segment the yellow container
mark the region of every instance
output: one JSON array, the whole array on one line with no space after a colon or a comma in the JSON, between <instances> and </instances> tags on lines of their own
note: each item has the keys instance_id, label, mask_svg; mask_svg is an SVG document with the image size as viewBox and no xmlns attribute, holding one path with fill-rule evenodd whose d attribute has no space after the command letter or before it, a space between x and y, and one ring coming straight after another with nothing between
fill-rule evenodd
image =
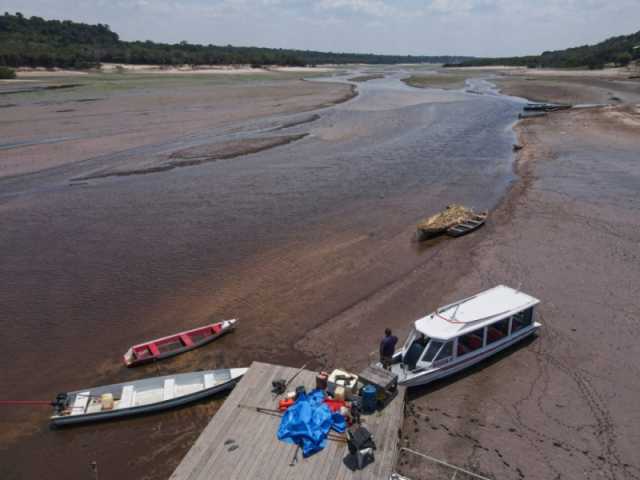
<instances>
[{"instance_id":1,"label":"yellow container","mask_svg":"<svg viewBox=\"0 0 640 480\"><path fill-rule=\"evenodd\" d=\"M114 406L114 401L113 394L111 393L106 393L101 395L101 400L102 410L112 410Z\"/></svg>"}]
</instances>

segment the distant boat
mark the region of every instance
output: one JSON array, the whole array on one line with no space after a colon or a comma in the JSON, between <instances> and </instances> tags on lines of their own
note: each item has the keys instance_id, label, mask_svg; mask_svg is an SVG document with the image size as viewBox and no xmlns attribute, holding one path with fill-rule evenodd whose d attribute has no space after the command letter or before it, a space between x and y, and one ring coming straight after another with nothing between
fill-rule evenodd
<instances>
[{"instance_id":1,"label":"distant boat","mask_svg":"<svg viewBox=\"0 0 640 480\"><path fill-rule=\"evenodd\" d=\"M220 392L231 389L246 372L248 368L232 368L170 375L117 384L96 387L59 394L53 403L55 410L50 419L52 424L57 426L105 420L128 416L165 410L206 398Z\"/></svg>"},{"instance_id":2,"label":"distant boat","mask_svg":"<svg viewBox=\"0 0 640 480\"><path fill-rule=\"evenodd\" d=\"M209 325L185 331L132 346L123 356L124 362L126 366L130 367L163 359L180 354L199 347L233 330L237 321L236 319L220 321L219 322Z\"/></svg>"},{"instance_id":3,"label":"distant boat","mask_svg":"<svg viewBox=\"0 0 640 480\"><path fill-rule=\"evenodd\" d=\"M524 106L524 111L543 112L547 112L561 110L570 109L571 105L562 104L544 103L530 103Z\"/></svg>"},{"instance_id":4,"label":"distant boat","mask_svg":"<svg viewBox=\"0 0 640 480\"><path fill-rule=\"evenodd\" d=\"M428 315L415 321L413 328L401 349L394 354L390 371L398 376L398 383L409 387L423 385L466 369L479 362L534 334L542 326L534 320L534 307L539 304L539 300L518 290L501 285L484 292L440 308Z\"/></svg>"}]
</instances>

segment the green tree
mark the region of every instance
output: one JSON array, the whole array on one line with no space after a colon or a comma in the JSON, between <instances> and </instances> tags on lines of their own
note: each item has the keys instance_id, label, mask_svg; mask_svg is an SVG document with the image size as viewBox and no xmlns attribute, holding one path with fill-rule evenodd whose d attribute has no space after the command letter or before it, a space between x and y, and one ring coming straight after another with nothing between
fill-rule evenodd
<instances>
[{"instance_id":1,"label":"green tree","mask_svg":"<svg viewBox=\"0 0 640 480\"><path fill-rule=\"evenodd\" d=\"M16 73L13 69L6 67L0 67L0 79L15 79L16 77Z\"/></svg>"}]
</instances>

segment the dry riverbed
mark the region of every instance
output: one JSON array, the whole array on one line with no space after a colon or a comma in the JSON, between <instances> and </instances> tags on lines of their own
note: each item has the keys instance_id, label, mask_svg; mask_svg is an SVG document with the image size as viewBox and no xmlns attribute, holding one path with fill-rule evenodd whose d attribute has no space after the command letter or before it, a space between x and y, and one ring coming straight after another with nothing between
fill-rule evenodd
<instances>
[{"instance_id":1,"label":"dry riverbed","mask_svg":"<svg viewBox=\"0 0 640 480\"><path fill-rule=\"evenodd\" d=\"M391 173L406 170L412 179L420 168L409 161L421 154L430 163L457 151L460 135L437 130L445 123L454 129L482 105L451 114L428 101L428 91L406 89L329 113L319 127L314 109L354 97L349 84L311 83L292 78L277 81L198 78L138 75L133 79L92 81L77 87L1 96L3 137L24 146L1 149L0 176L16 194L0 203L8 260L1 266L8 281L0 299L7 302L19 349L4 385L16 384L17 394L40 398L61 389L215 366L244 365L253 359L322 368L364 366L374 355L382 331L391 326L402 338L413 320L441 305L503 282L541 298L540 319L544 326L539 337L464 375L411 393L401 442L405 445L496 478L639 478L636 400L640 352L633 342L639 283L637 248L640 217L637 193L638 112L635 105L566 111L522 122L517 129L523 147L517 164L520 178L483 230L458 240L440 239L419 245L411 241L416 221L436 204L471 191L479 178L466 178L467 163L460 175L395 189ZM218 399L160 415L63 431L47 431L45 411L12 413L0 418L0 477L11 479L43 477L85 478L89 461L98 460L103 476L166 479L222 401ZM228 314L241 315L241 329L212 346L145 369L124 369L116 359L132 341L158 336ZM604 85L586 85L579 96L587 104L612 95L629 102L636 94L634 84L596 80ZM433 143L412 145L403 122L423 104L440 114L410 117L429 127L414 134ZM116 175L73 187L46 180L47 171L67 181L77 162L83 175ZM430 470L423 460L402 456L401 471L419 480ZM567 95L548 85L538 100L569 101L579 82L566 81ZM497 135L469 134L487 118L483 115L459 132L482 146ZM508 78L505 93L529 96L530 80ZM275 146L309 130L304 140L233 160L235 155ZM127 171L172 167L167 174L124 176ZM320 205L305 218L296 213L306 202ZM359 185L379 176L384 181L360 192ZM34 331L55 341L33 345ZM326 196L340 207L325 213ZM382 158L387 160L375 171L364 168ZM191 161L200 162L194 169L177 168ZM464 94L438 92L457 101ZM234 133L242 134L243 141L228 140ZM359 191L359 200L341 192ZM446 157L444 170L456 164ZM33 463L34 451L44 461Z\"/></svg>"}]
</instances>

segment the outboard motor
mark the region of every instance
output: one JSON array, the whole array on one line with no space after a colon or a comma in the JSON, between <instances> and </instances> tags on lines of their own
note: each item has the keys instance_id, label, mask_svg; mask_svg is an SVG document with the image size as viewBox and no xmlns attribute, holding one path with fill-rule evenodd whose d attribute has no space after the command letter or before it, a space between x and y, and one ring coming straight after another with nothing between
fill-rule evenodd
<instances>
[{"instance_id":1,"label":"outboard motor","mask_svg":"<svg viewBox=\"0 0 640 480\"><path fill-rule=\"evenodd\" d=\"M58 393L56 396L55 400L51 402L52 406L54 407L57 414L61 414L67 407L68 402L69 398L67 393Z\"/></svg>"}]
</instances>

